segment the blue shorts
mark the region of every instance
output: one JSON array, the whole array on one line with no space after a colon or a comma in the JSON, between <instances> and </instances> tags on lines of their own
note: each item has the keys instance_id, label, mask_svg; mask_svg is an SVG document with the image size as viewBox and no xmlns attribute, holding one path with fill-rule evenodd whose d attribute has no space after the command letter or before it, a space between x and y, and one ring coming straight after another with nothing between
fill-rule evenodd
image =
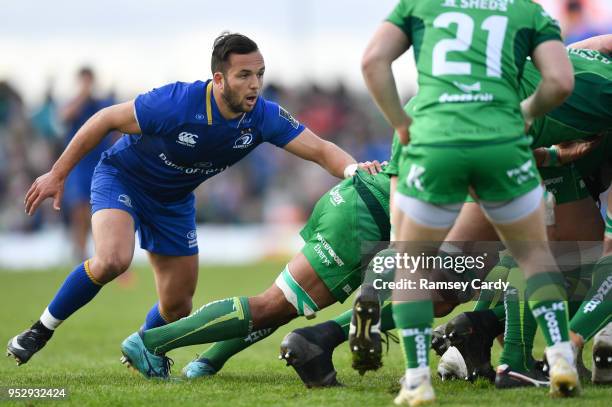
<instances>
[{"instance_id":1,"label":"blue shorts","mask_svg":"<svg viewBox=\"0 0 612 407\"><path fill-rule=\"evenodd\" d=\"M89 168L86 166L80 165L82 166L77 165L70 173L65 183L64 194L64 204L68 209L78 204L85 203L89 203L90 199L91 191L90 189L94 170L94 167Z\"/></svg>"},{"instance_id":2,"label":"blue shorts","mask_svg":"<svg viewBox=\"0 0 612 407\"><path fill-rule=\"evenodd\" d=\"M178 256L187 256L197 254L198 250L195 219L194 195L190 194L185 198L179 201L169 202L160 202L152 198L136 188L131 188L119 178L117 169L110 165L100 163L94 173L91 188L91 196L92 214L103 209L120 209L126 211L133 217L136 229L138 233L141 248L150 252L163 255Z\"/></svg>"}]
</instances>

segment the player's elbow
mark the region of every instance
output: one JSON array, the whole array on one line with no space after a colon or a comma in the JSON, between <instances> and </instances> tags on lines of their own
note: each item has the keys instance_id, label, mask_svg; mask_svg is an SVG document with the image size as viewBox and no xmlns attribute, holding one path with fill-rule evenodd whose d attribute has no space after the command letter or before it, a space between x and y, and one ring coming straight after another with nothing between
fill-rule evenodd
<instances>
[{"instance_id":1,"label":"player's elbow","mask_svg":"<svg viewBox=\"0 0 612 407\"><path fill-rule=\"evenodd\" d=\"M364 77L367 78L374 76L381 66L386 63L385 59L378 53L373 49L369 48L364 54L361 61L361 70Z\"/></svg>"},{"instance_id":2,"label":"player's elbow","mask_svg":"<svg viewBox=\"0 0 612 407\"><path fill-rule=\"evenodd\" d=\"M543 93L547 95L546 100L553 106L557 106L561 104L572 94L574 87L574 80L573 75L552 75L547 77L543 77L541 85Z\"/></svg>"}]
</instances>

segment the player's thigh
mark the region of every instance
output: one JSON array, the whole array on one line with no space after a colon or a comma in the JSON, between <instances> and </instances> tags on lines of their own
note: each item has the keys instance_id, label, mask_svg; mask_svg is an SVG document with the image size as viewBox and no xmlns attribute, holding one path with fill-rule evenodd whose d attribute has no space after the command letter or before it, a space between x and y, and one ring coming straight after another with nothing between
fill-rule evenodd
<instances>
[{"instance_id":1,"label":"player's thigh","mask_svg":"<svg viewBox=\"0 0 612 407\"><path fill-rule=\"evenodd\" d=\"M272 285L260 295L248 298L254 329L258 329L283 325L298 316L310 317L315 315L316 311L336 302L336 300L325 284L318 276L308 260L302 253L299 253L290 260L287 266Z\"/></svg>"},{"instance_id":2,"label":"player's thigh","mask_svg":"<svg viewBox=\"0 0 612 407\"><path fill-rule=\"evenodd\" d=\"M480 205L473 200L464 204L458 217L455 223L449 232L445 240L451 242L482 241L497 241L498 237L493 227L482 211Z\"/></svg>"},{"instance_id":3,"label":"player's thigh","mask_svg":"<svg viewBox=\"0 0 612 407\"><path fill-rule=\"evenodd\" d=\"M198 277L198 255L182 256L175 256L163 255L149 252L149 259L153 268L157 291L162 310L170 317L174 316L175 318L187 315L191 310L191 301L196 289Z\"/></svg>"},{"instance_id":4,"label":"player's thigh","mask_svg":"<svg viewBox=\"0 0 612 407\"><path fill-rule=\"evenodd\" d=\"M92 273L99 281L106 282L125 271L129 266L133 257L135 237L135 231L138 221L138 216L134 208L134 201L130 198L131 192L118 176L117 170L107 165L100 164L95 170L91 184L92 226L92 232L95 250L95 254L89 265Z\"/></svg>"},{"instance_id":5,"label":"player's thigh","mask_svg":"<svg viewBox=\"0 0 612 407\"><path fill-rule=\"evenodd\" d=\"M312 266L306 257L301 253L296 254L288 264L288 269L295 280L313 300L320 310L336 302L337 301L330 290L322 279Z\"/></svg>"},{"instance_id":6,"label":"player's thigh","mask_svg":"<svg viewBox=\"0 0 612 407\"><path fill-rule=\"evenodd\" d=\"M132 260L134 249L135 238L133 217L127 212L119 209L103 209L95 212L92 216L92 232L95 250L95 254L90 263L90 269L95 278L104 283L109 281L128 268Z\"/></svg>"}]
</instances>

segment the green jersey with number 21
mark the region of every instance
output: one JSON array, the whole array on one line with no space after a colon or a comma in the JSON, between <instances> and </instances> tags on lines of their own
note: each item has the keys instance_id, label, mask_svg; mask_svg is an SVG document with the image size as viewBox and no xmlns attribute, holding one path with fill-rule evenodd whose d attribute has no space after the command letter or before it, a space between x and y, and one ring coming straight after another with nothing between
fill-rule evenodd
<instances>
[{"instance_id":1,"label":"green jersey with number 21","mask_svg":"<svg viewBox=\"0 0 612 407\"><path fill-rule=\"evenodd\" d=\"M518 137L523 133L524 123L520 111L519 82L526 59L539 44L549 40L561 40L559 26L541 7L530 0L401 0L387 19L403 31L413 45L418 72L419 91L416 97L413 114L414 123L411 128L411 144L463 144L495 142Z\"/></svg>"}]
</instances>

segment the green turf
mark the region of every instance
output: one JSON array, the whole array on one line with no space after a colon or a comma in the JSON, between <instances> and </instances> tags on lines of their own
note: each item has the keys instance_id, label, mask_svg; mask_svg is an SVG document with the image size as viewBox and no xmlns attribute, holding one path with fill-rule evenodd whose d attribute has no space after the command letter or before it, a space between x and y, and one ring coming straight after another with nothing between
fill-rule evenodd
<instances>
[{"instance_id":1,"label":"green turf","mask_svg":"<svg viewBox=\"0 0 612 407\"><path fill-rule=\"evenodd\" d=\"M106 287L96 299L61 326L51 342L26 365L17 368L12 358L0 361L0 387L66 387L70 396L58 404L89 405L157 405L240 406L283 405L324 406L367 406L392 405L392 399L399 388L397 381L403 370L399 348L393 345L384 360L385 366L377 372L361 377L350 368L348 346L338 348L334 358L339 378L346 386L342 388L310 390L303 387L293 370L277 359L278 345L285 334L294 328L309 324L306 320L300 319L280 329L272 336L229 361L221 372L214 377L189 382L180 380L180 369L207 345L202 345L173 351L170 356L175 359L174 380L169 382L148 381L130 372L119 363L121 341L140 326L147 311L156 299L152 276L148 267L135 270L135 284L126 288L115 282ZM0 340L6 341L36 320L70 269L42 272L0 273ZM435 387L440 406L472 405L557 406L610 406L612 387L586 386L580 400L549 400L545 389L527 389L495 391L489 383L440 382L435 378ZM196 307L209 301L229 296L255 294L267 287L282 268L282 263L265 263L246 267L208 267L201 270L199 285L194 301ZM346 305L337 305L321 313L316 321L321 322L345 309ZM495 346L495 356L499 355L499 347ZM536 352L541 352L541 341Z\"/></svg>"}]
</instances>

